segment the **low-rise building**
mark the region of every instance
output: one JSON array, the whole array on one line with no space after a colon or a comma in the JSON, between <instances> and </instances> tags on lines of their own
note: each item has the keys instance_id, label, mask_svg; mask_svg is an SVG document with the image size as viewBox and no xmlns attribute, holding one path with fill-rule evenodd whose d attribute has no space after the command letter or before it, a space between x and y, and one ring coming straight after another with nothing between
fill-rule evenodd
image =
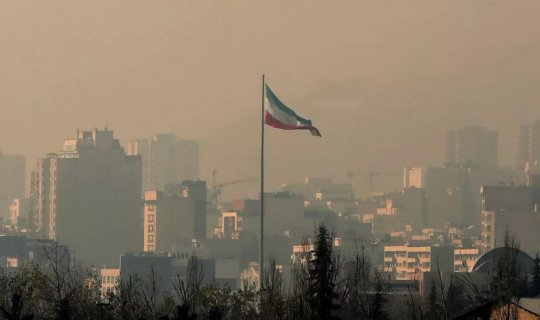
<instances>
[{"instance_id":1,"label":"low-rise building","mask_svg":"<svg viewBox=\"0 0 540 320\"><path fill-rule=\"evenodd\" d=\"M173 252L177 251L181 248L189 247L194 239L202 240L206 238L206 185L204 181L185 181L180 185L171 186L167 191L146 191L144 197L144 236L143 251L148 252Z\"/></svg>"},{"instance_id":2,"label":"low-rise building","mask_svg":"<svg viewBox=\"0 0 540 320\"><path fill-rule=\"evenodd\" d=\"M442 272L453 271L453 247L423 246L410 246L405 245L401 246L384 246L384 271L392 273L396 280L406 280L415 279L420 273L439 270Z\"/></svg>"},{"instance_id":3,"label":"low-rise building","mask_svg":"<svg viewBox=\"0 0 540 320\"><path fill-rule=\"evenodd\" d=\"M472 272L474 266L476 262L480 256L480 249L476 248L455 248L454 251L454 272Z\"/></svg>"},{"instance_id":4,"label":"low-rise building","mask_svg":"<svg viewBox=\"0 0 540 320\"><path fill-rule=\"evenodd\" d=\"M107 296L111 293L115 294L118 293L118 289L120 273L120 269L116 268L103 268L100 270L101 284L101 293L102 297L106 299Z\"/></svg>"}]
</instances>

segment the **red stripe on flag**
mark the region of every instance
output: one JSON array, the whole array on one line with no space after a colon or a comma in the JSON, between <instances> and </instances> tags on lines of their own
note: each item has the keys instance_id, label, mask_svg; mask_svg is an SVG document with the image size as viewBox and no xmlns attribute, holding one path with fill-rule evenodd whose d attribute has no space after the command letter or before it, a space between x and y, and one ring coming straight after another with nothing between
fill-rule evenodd
<instances>
[{"instance_id":1,"label":"red stripe on flag","mask_svg":"<svg viewBox=\"0 0 540 320\"><path fill-rule=\"evenodd\" d=\"M273 117L268 111L265 111L265 115L264 120L265 124L266 124L275 128L287 130L309 130L312 135L321 137L321 135L318 129L312 126L308 126L292 125L286 124Z\"/></svg>"}]
</instances>

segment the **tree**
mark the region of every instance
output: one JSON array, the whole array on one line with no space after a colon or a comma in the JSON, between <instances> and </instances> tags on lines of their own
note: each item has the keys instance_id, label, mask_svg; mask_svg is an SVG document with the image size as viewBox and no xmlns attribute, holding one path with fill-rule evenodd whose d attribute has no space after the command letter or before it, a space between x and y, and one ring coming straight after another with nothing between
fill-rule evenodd
<instances>
[{"instance_id":1,"label":"tree","mask_svg":"<svg viewBox=\"0 0 540 320\"><path fill-rule=\"evenodd\" d=\"M427 315L428 319L438 319L440 318L439 314L440 310L439 302L435 280L432 280L430 288L430 292L428 298L428 311L427 309L428 314Z\"/></svg>"},{"instance_id":2,"label":"tree","mask_svg":"<svg viewBox=\"0 0 540 320\"><path fill-rule=\"evenodd\" d=\"M384 320L388 319L388 315L386 311L386 305L385 305L387 301L386 294L388 290L385 286L385 279L383 274L376 271L375 274L375 294L373 298L372 309L372 319L377 320Z\"/></svg>"},{"instance_id":3,"label":"tree","mask_svg":"<svg viewBox=\"0 0 540 320\"><path fill-rule=\"evenodd\" d=\"M336 288L336 280L337 270L336 265L337 263L333 254L333 238L330 234L325 224L321 224L318 229L313 251L314 257L309 263L309 292L308 301L313 319L319 319L324 320L336 318L333 311L337 309L335 301L337 297Z\"/></svg>"},{"instance_id":4,"label":"tree","mask_svg":"<svg viewBox=\"0 0 540 320\"><path fill-rule=\"evenodd\" d=\"M530 295L534 297L540 294L540 258L537 252L535 259L534 260L534 266L532 272L532 278L529 290Z\"/></svg>"},{"instance_id":5,"label":"tree","mask_svg":"<svg viewBox=\"0 0 540 320\"><path fill-rule=\"evenodd\" d=\"M344 308L343 312L345 317L348 319L370 319L371 313L371 276L372 266L363 246L359 251L357 246L355 255L344 263L344 279L340 296L344 299L342 304Z\"/></svg>"},{"instance_id":6,"label":"tree","mask_svg":"<svg viewBox=\"0 0 540 320\"><path fill-rule=\"evenodd\" d=\"M36 298L42 302L45 307L41 312L43 317L55 319L94 319L99 312L97 304L100 298L99 291L99 283L95 270L86 270L72 259L70 251L66 247L55 244L43 247L43 252L46 259L43 264L33 269L32 280L34 290L36 290Z\"/></svg>"},{"instance_id":7,"label":"tree","mask_svg":"<svg viewBox=\"0 0 540 320\"><path fill-rule=\"evenodd\" d=\"M230 319L251 320L260 319L258 310L259 302L259 293L256 289L256 286L252 284L252 285L245 286L231 294L230 303ZM262 319L269 320L277 319L278 318L266 316Z\"/></svg>"},{"instance_id":8,"label":"tree","mask_svg":"<svg viewBox=\"0 0 540 320\"><path fill-rule=\"evenodd\" d=\"M278 269L276 262L273 258L270 262L268 270L265 270L263 280L263 287L260 291L261 307L261 318L268 320L275 320L283 319L285 315L285 303L283 295L283 276L282 271Z\"/></svg>"},{"instance_id":9,"label":"tree","mask_svg":"<svg viewBox=\"0 0 540 320\"><path fill-rule=\"evenodd\" d=\"M307 317L310 313L310 308L309 304L306 300L310 293L309 282L309 271L308 264L311 259L312 253L307 251L309 245L305 239L301 242L307 254L298 261L293 261L292 268L290 274L290 293L286 303L286 319L302 319Z\"/></svg>"},{"instance_id":10,"label":"tree","mask_svg":"<svg viewBox=\"0 0 540 320\"><path fill-rule=\"evenodd\" d=\"M202 271L202 263L194 253L188 261L186 278L182 279L178 274L176 281L173 285L173 288L179 304L176 308L175 315L177 319L182 319L191 320L197 318L197 302L201 291L201 287L204 275Z\"/></svg>"},{"instance_id":11,"label":"tree","mask_svg":"<svg viewBox=\"0 0 540 320\"><path fill-rule=\"evenodd\" d=\"M452 319L466 312L470 308L475 306L474 295L470 291L464 284L460 276L452 274L450 283L446 297L447 303L447 318Z\"/></svg>"},{"instance_id":12,"label":"tree","mask_svg":"<svg viewBox=\"0 0 540 320\"><path fill-rule=\"evenodd\" d=\"M111 292L108 300L109 300L113 310L114 319L136 320L145 318L149 316L144 304L143 291L144 290L142 280L140 277L130 275L127 279L119 281L117 295Z\"/></svg>"},{"instance_id":13,"label":"tree","mask_svg":"<svg viewBox=\"0 0 540 320\"><path fill-rule=\"evenodd\" d=\"M1 296L0 313L2 318L10 320L29 320L34 319L33 308L34 296L34 290L31 277L33 266L23 267L17 273L13 274L5 273L3 269L0 272L0 288Z\"/></svg>"},{"instance_id":14,"label":"tree","mask_svg":"<svg viewBox=\"0 0 540 320\"><path fill-rule=\"evenodd\" d=\"M211 284L201 289L197 304L197 312L200 316L204 318L206 316L211 319L223 319L227 314L229 310L231 303L231 291L229 287L220 288L215 284Z\"/></svg>"},{"instance_id":15,"label":"tree","mask_svg":"<svg viewBox=\"0 0 540 320\"><path fill-rule=\"evenodd\" d=\"M418 319L423 320L423 310L422 305L420 301L418 301L418 296L411 291L411 286L407 285L408 296L407 307L407 319L414 320ZM413 288L417 293L418 289L416 286Z\"/></svg>"},{"instance_id":16,"label":"tree","mask_svg":"<svg viewBox=\"0 0 540 320\"><path fill-rule=\"evenodd\" d=\"M510 237L508 230L505 234L505 239L502 254L495 262L495 268L491 284L491 288L492 301L495 301L502 306L501 311L503 318L508 319L514 318L516 311L514 307L525 292L526 289L527 275L522 272L518 261L519 248L519 244L514 237Z\"/></svg>"}]
</instances>

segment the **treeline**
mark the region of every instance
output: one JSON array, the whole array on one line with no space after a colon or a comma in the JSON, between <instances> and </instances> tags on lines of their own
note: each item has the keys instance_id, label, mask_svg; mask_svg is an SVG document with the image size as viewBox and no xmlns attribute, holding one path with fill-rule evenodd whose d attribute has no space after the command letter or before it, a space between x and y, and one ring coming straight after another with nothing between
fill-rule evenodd
<instances>
[{"instance_id":1,"label":"treeline","mask_svg":"<svg viewBox=\"0 0 540 320\"><path fill-rule=\"evenodd\" d=\"M83 268L72 260L67 250L59 246L44 248L46 257L42 263L23 266L16 272L11 273L4 271L0 274L0 319L104 319L146 320L253 319L284 320L305 319L451 319L475 307L493 301L503 304L516 301L524 295L534 295L540 293L540 269L537 258L535 270L528 274L521 272L515 254L516 243L507 240L505 255L498 260L491 275L484 286L478 284L469 273L452 274L449 284L440 277L432 282L426 298L422 302L417 287L395 288L390 280L389 275L374 267L361 246L352 257L341 257L333 246L334 240L325 225L320 225L316 231L313 244L305 243L306 251L296 259L290 271L283 271L272 261L263 276L263 290L257 290L254 284L245 283L240 290L232 290L212 284L203 285L202 265L196 255L190 258L185 275L176 277L169 289L160 288L158 276L153 270L146 276L132 276L118 282L115 290L104 294L101 289L100 276L93 270Z\"/></svg>"}]
</instances>

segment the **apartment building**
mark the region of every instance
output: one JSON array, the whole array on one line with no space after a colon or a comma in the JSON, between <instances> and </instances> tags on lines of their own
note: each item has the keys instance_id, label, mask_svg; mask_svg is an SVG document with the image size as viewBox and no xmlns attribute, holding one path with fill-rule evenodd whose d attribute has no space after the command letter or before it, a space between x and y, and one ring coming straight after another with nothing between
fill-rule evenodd
<instances>
[{"instance_id":1,"label":"apartment building","mask_svg":"<svg viewBox=\"0 0 540 320\"><path fill-rule=\"evenodd\" d=\"M193 240L202 240L206 238L206 183L203 181L185 181L180 185L173 186L165 191L146 191L144 197L144 206L143 251L148 252L175 252L190 246Z\"/></svg>"},{"instance_id":2,"label":"apartment building","mask_svg":"<svg viewBox=\"0 0 540 320\"><path fill-rule=\"evenodd\" d=\"M392 273L396 280L410 280L415 279L420 274L424 272L434 271L438 270L443 271L453 271L453 247L423 246L412 246L405 245L401 246L384 246L384 271Z\"/></svg>"},{"instance_id":3,"label":"apartment building","mask_svg":"<svg viewBox=\"0 0 540 320\"><path fill-rule=\"evenodd\" d=\"M117 255L121 252L137 250L142 245L141 218L141 156L127 156L112 131L106 128L105 130L79 131L74 139L66 139L59 153L52 153L39 160L32 174L30 201L30 230L42 237L55 240L70 246L78 258L92 264L113 264L117 259Z\"/></svg>"}]
</instances>

